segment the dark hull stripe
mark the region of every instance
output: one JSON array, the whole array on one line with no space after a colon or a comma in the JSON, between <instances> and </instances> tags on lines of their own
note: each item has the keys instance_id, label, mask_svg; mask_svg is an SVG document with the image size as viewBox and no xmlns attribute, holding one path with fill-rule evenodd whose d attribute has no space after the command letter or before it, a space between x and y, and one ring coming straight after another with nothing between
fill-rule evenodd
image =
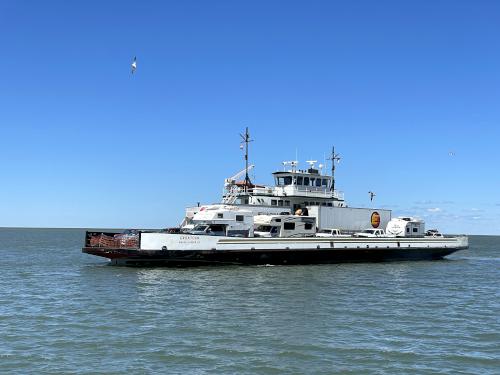
<instances>
[{"instance_id":1,"label":"dark hull stripe","mask_svg":"<svg viewBox=\"0 0 500 375\"><path fill-rule=\"evenodd\" d=\"M377 262L411 260L430 260L439 259L463 248L433 248L358 249L278 250L273 249L261 250L196 250L192 251L180 250L169 250L155 251L128 249L83 248L82 252L111 259L114 264L132 266L184 266L233 264L244 265L263 265L267 264L274 265L320 264L354 262Z\"/></svg>"}]
</instances>

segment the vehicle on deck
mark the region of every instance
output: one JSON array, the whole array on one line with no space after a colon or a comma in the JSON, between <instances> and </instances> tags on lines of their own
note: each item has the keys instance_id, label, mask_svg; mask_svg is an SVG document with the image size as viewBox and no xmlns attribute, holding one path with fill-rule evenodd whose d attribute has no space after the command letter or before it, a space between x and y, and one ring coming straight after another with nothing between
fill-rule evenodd
<instances>
[{"instance_id":1,"label":"vehicle on deck","mask_svg":"<svg viewBox=\"0 0 500 375\"><path fill-rule=\"evenodd\" d=\"M258 215L254 217L254 237L261 237L269 238L278 237L310 237L315 235L316 229L316 221L314 217L291 215Z\"/></svg>"},{"instance_id":2,"label":"vehicle on deck","mask_svg":"<svg viewBox=\"0 0 500 375\"><path fill-rule=\"evenodd\" d=\"M436 229L429 229L431 230L427 230L425 234L426 237L442 238L445 236Z\"/></svg>"},{"instance_id":3,"label":"vehicle on deck","mask_svg":"<svg viewBox=\"0 0 500 375\"><path fill-rule=\"evenodd\" d=\"M366 229L360 232L354 233L353 236L356 237L364 238L381 237L387 237L384 230L382 229L375 229L369 228L371 229Z\"/></svg>"},{"instance_id":4,"label":"vehicle on deck","mask_svg":"<svg viewBox=\"0 0 500 375\"><path fill-rule=\"evenodd\" d=\"M321 229L317 231L316 236L317 237L351 237L351 235L345 234L342 233L340 229L332 229L326 228L328 229Z\"/></svg>"}]
</instances>

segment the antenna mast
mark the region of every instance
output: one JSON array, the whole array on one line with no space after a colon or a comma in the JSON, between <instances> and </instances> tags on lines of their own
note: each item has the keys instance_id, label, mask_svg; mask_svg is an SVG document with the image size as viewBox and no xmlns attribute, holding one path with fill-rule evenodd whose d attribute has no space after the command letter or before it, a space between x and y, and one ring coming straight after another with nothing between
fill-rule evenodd
<instances>
[{"instance_id":1,"label":"antenna mast","mask_svg":"<svg viewBox=\"0 0 500 375\"><path fill-rule=\"evenodd\" d=\"M248 163L248 147L249 143L254 141L250 139L250 135L248 129L248 127L246 127L245 135L241 134L240 135L242 139L242 144L244 141L245 145L245 184L246 188L247 188L252 185L249 176L248 172L249 168Z\"/></svg>"},{"instance_id":2,"label":"antenna mast","mask_svg":"<svg viewBox=\"0 0 500 375\"><path fill-rule=\"evenodd\" d=\"M332 152L330 158L328 158L329 161L330 159L332 163L331 174L331 191L334 192L335 186L335 179L334 175L335 171L335 162L340 162L341 158L339 154L335 154L335 149L336 148L332 147Z\"/></svg>"}]
</instances>

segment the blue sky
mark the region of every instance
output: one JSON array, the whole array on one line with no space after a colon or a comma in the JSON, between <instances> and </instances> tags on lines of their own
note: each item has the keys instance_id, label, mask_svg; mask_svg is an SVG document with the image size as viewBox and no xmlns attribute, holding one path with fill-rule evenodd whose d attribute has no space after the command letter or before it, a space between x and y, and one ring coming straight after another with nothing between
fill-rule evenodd
<instances>
[{"instance_id":1,"label":"blue sky","mask_svg":"<svg viewBox=\"0 0 500 375\"><path fill-rule=\"evenodd\" d=\"M165 227L179 223L185 206L219 200L224 179L244 167L237 134L248 126L254 139L250 156L257 182L271 183L270 175L285 160L323 159L333 144L343 157L337 169L337 183L351 206L370 206L368 190L376 191L375 206L394 209L394 215L414 214L446 232L500 234L500 156L500 3L496 1L305 1L193 1L171 2L108 1L4 1L0 2L0 37L2 69L0 88L0 226L85 227ZM134 77L130 73L130 62L137 55L138 68Z\"/></svg>"}]
</instances>

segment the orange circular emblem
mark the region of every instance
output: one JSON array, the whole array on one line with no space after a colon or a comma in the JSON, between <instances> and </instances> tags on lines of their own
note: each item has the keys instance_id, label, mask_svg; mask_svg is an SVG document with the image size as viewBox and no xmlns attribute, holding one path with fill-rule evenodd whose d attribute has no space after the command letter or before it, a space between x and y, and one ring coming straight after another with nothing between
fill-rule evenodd
<instances>
[{"instance_id":1,"label":"orange circular emblem","mask_svg":"<svg viewBox=\"0 0 500 375\"><path fill-rule=\"evenodd\" d=\"M378 228L380 224L381 220L381 218L378 212L373 212L371 216L371 224L373 228Z\"/></svg>"}]
</instances>

